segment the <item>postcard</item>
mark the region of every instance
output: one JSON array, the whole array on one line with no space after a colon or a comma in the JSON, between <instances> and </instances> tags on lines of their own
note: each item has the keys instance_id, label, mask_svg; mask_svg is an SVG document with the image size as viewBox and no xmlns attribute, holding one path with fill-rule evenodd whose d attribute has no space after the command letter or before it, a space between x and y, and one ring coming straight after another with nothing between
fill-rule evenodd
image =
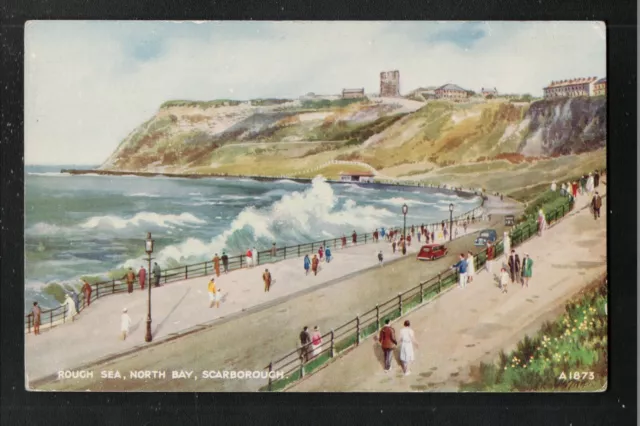
<instances>
[{"instance_id":1,"label":"postcard","mask_svg":"<svg viewBox=\"0 0 640 426\"><path fill-rule=\"evenodd\" d=\"M291 22L31 21L25 25L25 275L24 292L25 386L30 391L319 392L594 392L606 390L608 373L607 268L607 123L606 30L603 22Z\"/></svg>"}]
</instances>

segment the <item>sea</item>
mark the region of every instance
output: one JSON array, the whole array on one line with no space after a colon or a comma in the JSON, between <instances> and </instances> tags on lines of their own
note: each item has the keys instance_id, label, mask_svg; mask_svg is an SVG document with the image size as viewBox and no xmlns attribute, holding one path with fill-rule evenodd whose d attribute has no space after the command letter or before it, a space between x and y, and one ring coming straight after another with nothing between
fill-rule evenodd
<instances>
[{"instance_id":1,"label":"sea","mask_svg":"<svg viewBox=\"0 0 640 426\"><path fill-rule=\"evenodd\" d=\"M402 205L408 205L407 223L433 223L449 218L449 204L454 203L454 215L469 211L482 203L480 197L466 198L448 194L429 194L416 188L375 188L354 184L330 183L320 176L309 183L297 183L286 179L268 182L245 179L118 176L64 174L59 171L70 166L25 166L25 312L35 300L45 308L59 306L51 286L76 286L82 276L109 279L109 273L130 266L136 269L147 263L143 245L148 231L155 240L154 259L164 268L205 261L225 249L229 255L244 253L250 247L269 249L274 241L279 247L343 236L352 232L372 232L375 228L402 225Z\"/></svg>"}]
</instances>

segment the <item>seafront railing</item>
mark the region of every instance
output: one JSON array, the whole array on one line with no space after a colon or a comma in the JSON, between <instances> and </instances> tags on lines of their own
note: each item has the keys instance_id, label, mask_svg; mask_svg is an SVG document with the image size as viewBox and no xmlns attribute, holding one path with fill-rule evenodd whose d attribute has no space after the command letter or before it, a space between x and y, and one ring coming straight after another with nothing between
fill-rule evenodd
<instances>
[{"instance_id":1,"label":"seafront railing","mask_svg":"<svg viewBox=\"0 0 640 426\"><path fill-rule=\"evenodd\" d=\"M333 251L342 248L342 237L340 237L289 246L279 247L258 251L255 266L267 264L315 253L321 247L330 247ZM160 276L160 282L164 284L194 278L210 275L215 272L214 260L176 267L163 270ZM87 308L90 304L103 297L128 291L126 282L122 279L111 279L113 280L98 282L90 285L92 291L87 299L82 291L79 295L78 313ZM65 304L54 308L41 310L41 329L51 328L75 319L70 317ZM241 254L228 257L228 271L238 270L249 266L246 254ZM452 219L457 224L461 221L479 219L484 202L484 198L481 205ZM355 245L360 245L375 242L373 232L356 234ZM412 226L419 229L422 225L433 231L443 222L448 223L448 219L439 223L423 224L407 224L406 230L410 230ZM33 313L27 313L25 317L25 333L31 333L34 323ZM345 235L347 248L354 245L352 235ZM402 231L402 225L388 229L394 231ZM220 259L220 266L221 274L224 270L224 265ZM147 271L148 275L152 271Z\"/></svg>"},{"instance_id":2,"label":"seafront railing","mask_svg":"<svg viewBox=\"0 0 640 426\"><path fill-rule=\"evenodd\" d=\"M458 271L448 268L430 279L424 281L384 302L377 304L374 308L335 328L322 336L321 344L317 347L313 355L313 344L300 345L294 350L269 363L264 369L269 372L283 373L284 377L277 380L270 379L274 374L269 374L269 383L260 391L281 391L328 363L341 354L359 345L364 339L378 332L387 319L393 321L427 303L455 284L459 278ZM538 230L538 222L531 217L512 228L510 234L511 246L516 247L536 234ZM548 224L552 224L573 210L574 204L572 199L567 199L567 201L545 215ZM486 263L486 247L474 255L475 270L479 271ZM495 244L495 260L504 254L503 239Z\"/></svg>"}]
</instances>

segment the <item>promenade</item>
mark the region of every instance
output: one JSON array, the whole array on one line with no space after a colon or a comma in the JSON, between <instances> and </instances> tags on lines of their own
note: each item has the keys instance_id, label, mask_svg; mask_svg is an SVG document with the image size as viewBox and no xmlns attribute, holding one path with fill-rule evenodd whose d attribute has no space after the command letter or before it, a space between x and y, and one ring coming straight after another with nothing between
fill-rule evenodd
<instances>
[{"instance_id":1,"label":"promenade","mask_svg":"<svg viewBox=\"0 0 640 426\"><path fill-rule=\"evenodd\" d=\"M590 201L589 196L579 196L576 202L576 210L546 231L542 237L535 237L515 249L521 257L527 252L534 261L533 274L528 288L523 288L518 284L509 285L508 293L504 294L497 288L497 283L486 270L480 271L465 289L454 288L436 300L396 321L393 325L398 333L405 319L410 320L419 345L415 352L416 359L411 367L412 375L404 376L399 364L398 351L395 351L392 372L384 373L382 351L373 338L366 339L361 345L318 372L306 378L288 390L296 392L331 391L401 392L418 391L458 391L460 383L468 382L470 367L483 362L495 362L501 349L509 352L527 334L535 334L544 321L553 320L561 313L567 300L607 271L606 248L606 197L603 201L603 218L595 220L587 207ZM598 189L601 195L606 194L606 188L602 184Z\"/></svg>"},{"instance_id":2,"label":"promenade","mask_svg":"<svg viewBox=\"0 0 640 426\"><path fill-rule=\"evenodd\" d=\"M304 274L302 257L284 260L274 263L233 271L216 279L217 287L222 290L223 298L219 308L209 308L207 286L210 276L174 282L152 289L152 329L154 342L169 338L209 324L261 309L347 278L373 267L378 268L377 252L382 249L386 264L403 257L398 251L393 255L391 244L383 240L379 242L352 246L349 241L346 249L333 249L333 259L329 264L322 262L317 276ZM41 335L25 334L25 356L28 381L36 380L62 370L74 368L96 360L145 347L144 337L146 332L147 294L136 285L133 294L122 293L101 298L79 314L73 322L68 322L50 330L43 330ZM131 332L125 341L120 340L120 318L123 308L127 308L132 323ZM262 277L265 268L269 269L274 280L270 292L265 293ZM414 259L419 245L415 237L407 251L407 258ZM474 228L485 228L487 223L478 222L469 228L467 234L473 233ZM412 283L402 283L402 289Z\"/></svg>"}]
</instances>

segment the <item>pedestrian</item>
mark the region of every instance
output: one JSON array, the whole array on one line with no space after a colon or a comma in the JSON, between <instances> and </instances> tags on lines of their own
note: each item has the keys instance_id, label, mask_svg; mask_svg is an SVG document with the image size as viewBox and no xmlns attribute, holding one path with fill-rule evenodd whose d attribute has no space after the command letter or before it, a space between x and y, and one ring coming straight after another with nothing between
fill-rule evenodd
<instances>
[{"instance_id":1,"label":"pedestrian","mask_svg":"<svg viewBox=\"0 0 640 426\"><path fill-rule=\"evenodd\" d=\"M421 232L418 232L417 237L419 244L421 241Z\"/></svg>"},{"instance_id":2,"label":"pedestrian","mask_svg":"<svg viewBox=\"0 0 640 426\"><path fill-rule=\"evenodd\" d=\"M543 231L546 229L547 225L545 215L542 209L540 209L538 213L537 223L538 225L538 236L542 236L543 235Z\"/></svg>"},{"instance_id":3,"label":"pedestrian","mask_svg":"<svg viewBox=\"0 0 640 426\"><path fill-rule=\"evenodd\" d=\"M590 172L589 174L586 181L586 189L587 193L592 194L595 188L595 184L594 177Z\"/></svg>"},{"instance_id":4,"label":"pedestrian","mask_svg":"<svg viewBox=\"0 0 640 426\"><path fill-rule=\"evenodd\" d=\"M443 232L444 239L446 240L448 235L448 231L446 227L444 227Z\"/></svg>"},{"instance_id":5,"label":"pedestrian","mask_svg":"<svg viewBox=\"0 0 640 426\"><path fill-rule=\"evenodd\" d=\"M376 228L373 233L373 238L375 243L376 242L377 244L378 240L378 231Z\"/></svg>"},{"instance_id":6,"label":"pedestrian","mask_svg":"<svg viewBox=\"0 0 640 426\"><path fill-rule=\"evenodd\" d=\"M380 231L380 234L383 239L385 238L386 232L384 227L382 227Z\"/></svg>"},{"instance_id":7,"label":"pedestrian","mask_svg":"<svg viewBox=\"0 0 640 426\"><path fill-rule=\"evenodd\" d=\"M314 331L311 335L312 353L312 358L316 357L320 354L322 350L321 345L322 347L322 336L319 330L319 328L317 325L314 327Z\"/></svg>"},{"instance_id":8,"label":"pedestrian","mask_svg":"<svg viewBox=\"0 0 640 426\"><path fill-rule=\"evenodd\" d=\"M305 271L305 275L308 275L310 267L311 267L311 261L308 254L306 254L303 261Z\"/></svg>"},{"instance_id":9,"label":"pedestrian","mask_svg":"<svg viewBox=\"0 0 640 426\"><path fill-rule=\"evenodd\" d=\"M122 312L121 319L121 336L122 340L125 340L129 333L131 324L132 322L127 312L127 308L124 308Z\"/></svg>"},{"instance_id":10,"label":"pedestrian","mask_svg":"<svg viewBox=\"0 0 640 426\"><path fill-rule=\"evenodd\" d=\"M74 306L76 311L76 315L80 313L80 308L79 297L78 292L77 294L75 290L71 290L70 293L71 298L73 301Z\"/></svg>"},{"instance_id":11,"label":"pedestrian","mask_svg":"<svg viewBox=\"0 0 640 426\"><path fill-rule=\"evenodd\" d=\"M499 278L499 287L502 291L503 293L507 293L507 289L510 279L509 275L504 267L502 267L501 270Z\"/></svg>"},{"instance_id":12,"label":"pedestrian","mask_svg":"<svg viewBox=\"0 0 640 426\"><path fill-rule=\"evenodd\" d=\"M393 350L397 342L395 336L395 330L389 325L390 321L389 319L385 319L385 324L379 333L378 340L382 348L384 355L384 369L385 373L391 370L391 363Z\"/></svg>"},{"instance_id":13,"label":"pedestrian","mask_svg":"<svg viewBox=\"0 0 640 426\"><path fill-rule=\"evenodd\" d=\"M412 246L411 245L411 239L412 237L410 233L408 236L407 234L406 242L408 247Z\"/></svg>"},{"instance_id":14,"label":"pedestrian","mask_svg":"<svg viewBox=\"0 0 640 426\"><path fill-rule=\"evenodd\" d=\"M208 283L208 289L209 299L210 301L209 308L213 307L216 301L216 286L215 279L213 276Z\"/></svg>"},{"instance_id":15,"label":"pedestrian","mask_svg":"<svg viewBox=\"0 0 640 426\"><path fill-rule=\"evenodd\" d=\"M473 282L473 278L475 274L475 259L471 251L469 251L467 255L466 262L467 260L467 282L469 283Z\"/></svg>"},{"instance_id":16,"label":"pedestrian","mask_svg":"<svg viewBox=\"0 0 640 426\"><path fill-rule=\"evenodd\" d=\"M396 251L396 242L397 241L393 240L392 245L392 251L395 255Z\"/></svg>"},{"instance_id":17,"label":"pedestrian","mask_svg":"<svg viewBox=\"0 0 640 426\"><path fill-rule=\"evenodd\" d=\"M355 230L354 230L352 234L352 244L355 246L357 243L357 234Z\"/></svg>"},{"instance_id":18,"label":"pedestrian","mask_svg":"<svg viewBox=\"0 0 640 426\"><path fill-rule=\"evenodd\" d=\"M226 255L226 251L223 250L221 258L225 274L228 273L229 259L227 253Z\"/></svg>"},{"instance_id":19,"label":"pedestrian","mask_svg":"<svg viewBox=\"0 0 640 426\"><path fill-rule=\"evenodd\" d=\"M493 263L495 258L495 248L491 242L492 241L487 241L486 254L486 259L485 264L487 272L495 276L492 271L493 267Z\"/></svg>"},{"instance_id":20,"label":"pedestrian","mask_svg":"<svg viewBox=\"0 0 640 426\"><path fill-rule=\"evenodd\" d=\"M321 245L318 250L318 255L320 263L321 262L324 260L324 250L322 245Z\"/></svg>"},{"instance_id":21,"label":"pedestrian","mask_svg":"<svg viewBox=\"0 0 640 426\"><path fill-rule=\"evenodd\" d=\"M580 185L580 194L584 194L586 191L586 183L587 179L585 175L583 175L580 179L579 183Z\"/></svg>"},{"instance_id":22,"label":"pedestrian","mask_svg":"<svg viewBox=\"0 0 640 426\"><path fill-rule=\"evenodd\" d=\"M598 171L595 171L594 176L594 188L598 188L600 180L600 175Z\"/></svg>"},{"instance_id":23,"label":"pedestrian","mask_svg":"<svg viewBox=\"0 0 640 426\"><path fill-rule=\"evenodd\" d=\"M456 238L458 238L458 228L456 225L455 230L454 238L458 239Z\"/></svg>"},{"instance_id":24,"label":"pedestrian","mask_svg":"<svg viewBox=\"0 0 640 426\"><path fill-rule=\"evenodd\" d=\"M555 181L556 180L552 181L551 188L550 188L552 192L555 192L557 188L557 186Z\"/></svg>"},{"instance_id":25,"label":"pedestrian","mask_svg":"<svg viewBox=\"0 0 640 426\"><path fill-rule=\"evenodd\" d=\"M253 266L253 254L250 248L248 250L247 248L246 256L247 266L248 268L252 268Z\"/></svg>"},{"instance_id":26,"label":"pedestrian","mask_svg":"<svg viewBox=\"0 0 640 426\"><path fill-rule=\"evenodd\" d=\"M41 313L42 313L41 309L38 305L38 301L34 301L33 304L32 312L34 324L34 334L39 336L40 332L41 318Z\"/></svg>"},{"instance_id":27,"label":"pedestrian","mask_svg":"<svg viewBox=\"0 0 640 426\"><path fill-rule=\"evenodd\" d=\"M270 273L267 268L265 271L262 276L264 284L264 290L265 292L269 292L270 291L270 287L272 282L272 278Z\"/></svg>"},{"instance_id":28,"label":"pedestrian","mask_svg":"<svg viewBox=\"0 0 640 426\"><path fill-rule=\"evenodd\" d=\"M528 288L529 281L532 276L532 273L533 261L529 256L529 255L525 253L522 263L521 272L522 270L522 286Z\"/></svg>"},{"instance_id":29,"label":"pedestrian","mask_svg":"<svg viewBox=\"0 0 640 426\"><path fill-rule=\"evenodd\" d=\"M256 267L259 263L259 255L255 247L253 247L252 252L252 257L253 263Z\"/></svg>"},{"instance_id":30,"label":"pedestrian","mask_svg":"<svg viewBox=\"0 0 640 426\"><path fill-rule=\"evenodd\" d=\"M161 269L159 265L155 262L154 263L153 273L154 275L154 283L155 287L159 287L160 285L161 273Z\"/></svg>"},{"instance_id":31,"label":"pedestrian","mask_svg":"<svg viewBox=\"0 0 640 426\"><path fill-rule=\"evenodd\" d=\"M600 218L600 211L602 204L602 199L598 192L596 191L592 199L591 204L591 208L594 216L594 220Z\"/></svg>"},{"instance_id":32,"label":"pedestrian","mask_svg":"<svg viewBox=\"0 0 640 426\"><path fill-rule=\"evenodd\" d=\"M312 270L315 276L317 275L319 263L319 260L315 254L314 255L311 264Z\"/></svg>"},{"instance_id":33,"label":"pedestrian","mask_svg":"<svg viewBox=\"0 0 640 426\"><path fill-rule=\"evenodd\" d=\"M330 247L327 247L325 251L325 258L327 263L331 263L330 262L332 259L332 253L330 249Z\"/></svg>"},{"instance_id":34,"label":"pedestrian","mask_svg":"<svg viewBox=\"0 0 640 426\"><path fill-rule=\"evenodd\" d=\"M511 251L511 240L509 234L505 231L503 234L503 254L505 258L506 259Z\"/></svg>"},{"instance_id":35,"label":"pedestrian","mask_svg":"<svg viewBox=\"0 0 640 426\"><path fill-rule=\"evenodd\" d=\"M415 236L415 229L414 225L412 225L410 230L410 234L411 236Z\"/></svg>"},{"instance_id":36,"label":"pedestrian","mask_svg":"<svg viewBox=\"0 0 640 426\"><path fill-rule=\"evenodd\" d=\"M511 250L511 253L508 260L509 273L511 279L511 283L515 283L519 281L520 273L520 267L521 265L519 257L516 253L515 250Z\"/></svg>"},{"instance_id":37,"label":"pedestrian","mask_svg":"<svg viewBox=\"0 0 640 426\"><path fill-rule=\"evenodd\" d=\"M215 255L212 260L216 276L217 277L221 276L220 275L220 258L216 252Z\"/></svg>"},{"instance_id":38,"label":"pedestrian","mask_svg":"<svg viewBox=\"0 0 640 426\"><path fill-rule=\"evenodd\" d=\"M561 186L561 195L566 196L567 194L567 184L563 182Z\"/></svg>"},{"instance_id":39,"label":"pedestrian","mask_svg":"<svg viewBox=\"0 0 640 426\"><path fill-rule=\"evenodd\" d=\"M383 254L382 250L380 250L377 255L378 261L380 266L382 267L383 265Z\"/></svg>"},{"instance_id":40,"label":"pedestrian","mask_svg":"<svg viewBox=\"0 0 640 426\"><path fill-rule=\"evenodd\" d=\"M415 336L414 331L410 327L410 321L405 319L404 324L404 328L400 332L399 336L400 344L400 356L399 356L402 366L403 371L405 376L410 374L409 368L409 364L414 361L414 345L418 346Z\"/></svg>"},{"instance_id":41,"label":"pedestrian","mask_svg":"<svg viewBox=\"0 0 640 426\"><path fill-rule=\"evenodd\" d=\"M82 290L84 296L84 300L87 306L90 306L92 289L90 284L85 280L83 280L83 285L81 289L81 292Z\"/></svg>"},{"instance_id":42,"label":"pedestrian","mask_svg":"<svg viewBox=\"0 0 640 426\"><path fill-rule=\"evenodd\" d=\"M131 294L133 291L133 284L135 280L136 276L131 267L129 267L128 271L122 279L126 280L128 293Z\"/></svg>"},{"instance_id":43,"label":"pedestrian","mask_svg":"<svg viewBox=\"0 0 640 426\"><path fill-rule=\"evenodd\" d=\"M434 243L435 243L435 236L434 231L431 231L431 242Z\"/></svg>"},{"instance_id":44,"label":"pedestrian","mask_svg":"<svg viewBox=\"0 0 640 426\"><path fill-rule=\"evenodd\" d=\"M458 273L459 282L458 287L461 288L466 288L467 268L467 264L465 256L462 252L459 256L459 260L456 264L452 266L452 269L457 269Z\"/></svg>"},{"instance_id":45,"label":"pedestrian","mask_svg":"<svg viewBox=\"0 0 640 426\"><path fill-rule=\"evenodd\" d=\"M299 337L301 346L300 349L300 355L303 362L307 362L309 357L309 353L311 340L311 336L308 331L308 327L305 325Z\"/></svg>"},{"instance_id":46,"label":"pedestrian","mask_svg":"<svg viewBox=\"0 0 640 426\"><path fill-rule=\"evenodd\" d=\"M343 233L343 235L341 239L341 247L343 250L346 246L346 237Z\"/></svg>"},{"instance_id":47,"label":"pedestrian","mask_svg":"<svg viewBox=\"0 0 640 426\"><path fill-rule=\"evenodd\" d=\"M579 182L575 181L571 183L571 188L572 194L574 199L577 198L578 188L578 183Z\"/></svg>"},{"instance_id":48,"label":"pedestrian","mask_svg":"<svg viewBox=\"0 0 640 426\"><path fill-rule=\"evenodd\" d=\"M138 273L138 279L141 291L142 290L144 290L146 279L147 272L143 265L141 267Z\"/></svg>"}]
</instances>

